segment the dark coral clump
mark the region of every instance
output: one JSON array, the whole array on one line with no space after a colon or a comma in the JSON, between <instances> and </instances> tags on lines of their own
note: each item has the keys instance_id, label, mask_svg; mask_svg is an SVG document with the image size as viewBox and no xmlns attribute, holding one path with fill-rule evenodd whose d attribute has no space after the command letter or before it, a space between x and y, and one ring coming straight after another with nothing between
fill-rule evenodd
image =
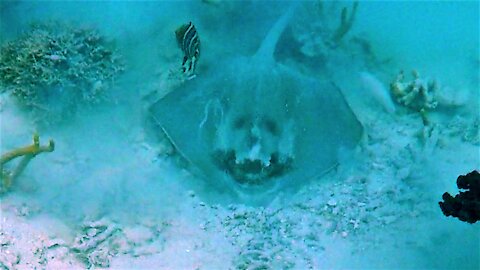
<instances>
[{"instance_id":1,"label":"dark coral clump","mask_svg":"<svg viewBox=\"0 0 480 270\"><path fill-rule=\"evenodd\" d=\"M443 202L439 202L440 207L445 216L450 216L457 217L459 220L470 223L474 223L480 220L480 173L477 171L473 171L465 175L462 175L457 178L457 185L459 189L463 189L468 191L461 191L453 198L449 193L445 192L442 197Z\"/></svg>"},{"instance_id":2,"label":"dark coral clump","mask_svg":"<svg viewBox=\"0 0 480 270\"><path fill-rule=\"evenodd\" d=\"M82 105L96 103L105 98L105 90L113 81L116 75L123 70L123 65L115 51L109 49L108 42L94 30L77 28L57 22L33 25L30 30L19 37L2 45L0 53L0 91L11 93L23 107L35 113L36 117L61 118L75 111L77 107Z\"/></svg>"}]
</instances>

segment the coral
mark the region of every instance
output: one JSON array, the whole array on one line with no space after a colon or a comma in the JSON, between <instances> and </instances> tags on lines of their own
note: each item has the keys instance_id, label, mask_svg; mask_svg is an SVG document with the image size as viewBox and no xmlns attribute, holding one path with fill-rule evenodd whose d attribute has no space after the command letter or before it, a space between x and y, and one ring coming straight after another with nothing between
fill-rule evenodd
<instances>
[{"instance_id":1,"label":"coral","mask_svg":"<svg viewBox=\"0 0 480 270\"><path fill-rule=\"evenodd\" d=\"M438 203L445 216L450 216L457 217L459 220L470 223L475 223L480 220L480 173L477 171L473 171L465 175L460 175L457 179L457 185L459 189L463 189L468 191L461 192L453 197L447 192L444 193L442 197L443 201Z\"/></svg>"},{"instance_id":2,"label":"coral","mask_svg":"<svg viewBox=\"0 0 480 270\"><path fill-rule=\"evenodd\" d=\"M113 81L116 75L124 69L119 56L109 48L105 39L94 30L74 28L68 25L57 22L32 25L30 30L19 37L3 45L0 52L0 91L11 93L22 106L33 112L37 117L50 119L59 118L64 118L66 114L71 114L81 105L96 103L105 98L104 91Z\"/></svg>"},{"instance_id":3,"label":"coral","mask_svg":"<svg viewBox=\"0 0 480 270\"><path fill-rule=\"evenodd\" d=\"M311 3L307 3L300 11L300 15L292 25L292 34L294 39L300 43L300 52L307 57L326 57L330 54L332 50L336 49L347 34L351 29L353 25L358 6L358 1L354 2L350 14L348 14L348 7L343 7L340 13L340 24L337 24L336 17L331 15L338 14L339 2L330 2L316 1L312 7Z\"/></svg>"},{"instance_id":4,"label":"coral","mask_svg":"<svg viewBox=\"0 0 480 270\"><path fill-rule=\"evenodd\" d=\"M7 191L12 185L12 181L18 177L24 170L32 158L39 154L43 152L50 152L54 151L54 141L50 140L48 145L42 147L39 142L39 138L38 134L33 134L33 144L29 146L24 147L13 150L2 155L0 159L0 172L1 170L0 181L1 179L0 193ZM15 158L23 156L23 158L16 167L13 171L11 171L4 169L4 165Z\"/></svg>"},{"instance_id":5,"label":"coral","mask_svg":"<svg viewBox=\"0 0 480 270\"><path fill-rule=\"evenodd\" d=\"M356 20L359 2L355 1L350 7L342 1L305 1L299 9L291 24L287 33L283 36L276 54L285 59L284 61L299 67L302 72L322 77L325 79L337 81L338 78L360 71L385 69L389 62L389 59L381 59L377 54L365 33L360 36L352 31Z\"/></svg>"},{"instance_id":6,"label":"coral","mask_svg":"<svg viewBox=\"0 0 480 270\"><path fill-rule=\"evenodd\" d=\"M353 6L349 16L347 19L348 13L347 7L343 7L341 14L341 20L340 24L337 29L334 33L332 39L334 42L338 44L344 36L348 33L351 28L353 24L358 6L358 1L353 2Z\"/></svg>"},{"instance_id":7,"label":"coral","mask_svg":"<svg viewBox=\"0 0 480 270\"><path fill-rule=\"evenodd\" d=\"M398 103L406 107L421 113L423 116L428 111L436 108L438 103L435 96L438 88L435 81L429 80L421 79L417 71L412 71L413 80L404 83L405 76L402 70L390 85L390 90L392 95Z\"/></svg>"}]
</instances>

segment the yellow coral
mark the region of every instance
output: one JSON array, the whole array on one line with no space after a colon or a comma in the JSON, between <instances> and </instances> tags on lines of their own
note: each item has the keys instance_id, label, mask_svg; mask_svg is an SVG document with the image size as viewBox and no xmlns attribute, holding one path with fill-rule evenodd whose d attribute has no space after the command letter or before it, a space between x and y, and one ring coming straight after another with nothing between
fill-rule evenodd
<instances>
[{"instance_id":1,"label":"yellow coral","mask_svg":"<svg viewBox=\"0 0 480 270\"><path fill-rule=\"evenodd\" d=\"M40 153L45 152L51 152L55 150L54 141L50 140L47 146L41 146L39 140L39 135L35 133L33 136L33 144L31 145L13 150L4 154L0 158L0 172L1 170L0 178L1 182L0 191L5 191L12 186L12 181L20 175L28 164L30 160ZM17 166L11 171L4 169L4 165L15 158L24 156Z\"/></svg>"},{"instance_id":2,"label":"yellow coral","mask_svg":"<svg viewBox=\"0 0 480 270\"><path fill-rule=\"evenodd\" d=\"M421 110L428 111L436 108L438 103L436 99L436 92L438 87L435 81L430 81L425 79L421 79L417 71L413 70L412 73L413 80L408 82L404 82L405 77L403 71L398 74L396 78L390 85L390 90L393 97L396 98L397 103L416 111L421 112Z\"/></svg>"}]
</instances>

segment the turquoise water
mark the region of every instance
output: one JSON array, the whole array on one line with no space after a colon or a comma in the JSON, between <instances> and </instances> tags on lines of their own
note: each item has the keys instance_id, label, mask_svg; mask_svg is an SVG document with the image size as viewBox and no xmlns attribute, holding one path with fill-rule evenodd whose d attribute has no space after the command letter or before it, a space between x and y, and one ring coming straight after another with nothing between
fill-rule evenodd
<instances>
[{"instance_id":1,"label":"turquoise water","mask_svg":"<svg viewBox=\"0 0 480 270\"><path fill-rule=\"evenodd\" d=\"M0 1L0 41L2 47L0 69L0 153L30 145L32 134L38 133L42 147L52 138L56 149L33 156L19 176L14 173L21 157L1 165L14 176L10 184L1 180L0 266L6 269L81 269L100 268L123 269L480 269L480 227L443 215L438 205L443 193L457 194L456 177L480 168L480 8L479 1L362 1L358 3L343 1ZM418 94L412 93L413 85L420 89ZM196 30L188 28L191 21Z\"/></svg>"}]
</instances>

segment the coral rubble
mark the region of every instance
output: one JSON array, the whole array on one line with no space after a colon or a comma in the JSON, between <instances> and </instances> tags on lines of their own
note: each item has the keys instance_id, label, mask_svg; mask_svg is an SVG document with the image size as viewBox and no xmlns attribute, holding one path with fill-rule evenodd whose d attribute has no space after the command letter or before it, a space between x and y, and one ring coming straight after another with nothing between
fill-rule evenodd
<instances>
[{"instance_id":1,"label":"coral rubble","mask_svg":"<svg viewBox=\"0 0 480 270\"><path fill-rule=\"evenodd\" d=\"M76 237L72 249L72 250L87 266L108 267L110 259L113 255L114 250L110 250L109 245L102 244L115 240L115 236L120 230L113 224L104 219L92 222L86 222L82 227L83 234Z\"/></svg>"},{"instance_id":2,"label":"coral rubble","mask_svg":"<svg viewBox=\"0 0 480 270\"><path fill-rule=\"evenodd\" d=\"M20 105L33 112L36 117L48 121L57 120L75 112L76 108L82 105L96 103L103 99L105 90L113 81L116 75L124 69L118 54L109 48L107 40L94 30L75 28L58 22L50 23L32 25L31 29L16 39L6 43L1 47L0 56L0 92L10 92L18 101Z\"/></svg>"},{"instance_id":3,"label":"coral rubble","mask_svg":"<svg viewBox=\"0 0 480 270\"><path fill-rule=\"evenodd\" d=\"M160 252L163 247L164 240L162 236L163 231L170 225L165 222L158 224L141 225L137 224L132 227L127 227L106 218L102 218L98 220L84 222L79 229L79 233L70 247L70 251L89 268L94 267L104 268L109 267L112 258L121 254L128 254L134 257L145 255L149 255Z\"/></svg>"}]
</instances>

